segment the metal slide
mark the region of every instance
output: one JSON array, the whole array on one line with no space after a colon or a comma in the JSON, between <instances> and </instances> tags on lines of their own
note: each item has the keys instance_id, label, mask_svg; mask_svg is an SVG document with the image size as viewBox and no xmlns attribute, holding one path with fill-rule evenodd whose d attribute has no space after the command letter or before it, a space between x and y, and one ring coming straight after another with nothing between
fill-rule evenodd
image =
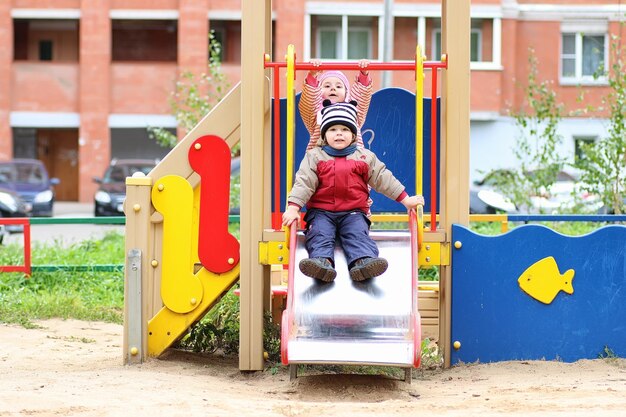
<instances>
[{"instance_id":1,"label":"metal slide","mask_svg":"<svg viewBox=\"0 0 626 417\"><path fill-rule=\"evenodd\" d=\"M337 276L333 283L322 283L301 273L298 267L299 261L308 256L304 244L304 236L301 231L291 238L289 290L287 308L283 313L282 358L284 364L323 364L386 365L410 368L419 366L421 337L419 312L417 306L417 238L412 239L409 231L372 231L371 235L379 246L380 256L388 260L389 268L383 275L363 282L354 282L350 279L343 251L337 247L335 253ZM292 377L295 377L295 367L292 367Z\"/></svg>"}]
</instances>

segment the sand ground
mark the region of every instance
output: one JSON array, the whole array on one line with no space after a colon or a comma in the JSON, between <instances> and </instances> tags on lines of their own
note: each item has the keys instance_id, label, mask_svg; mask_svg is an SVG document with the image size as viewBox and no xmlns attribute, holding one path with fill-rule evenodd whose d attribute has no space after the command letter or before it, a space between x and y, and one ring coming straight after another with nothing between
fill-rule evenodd
<instances>
[{"instance_id":1,"label":"sand ground","mask_svg":"<svg viewBox=\"0 0 626 417\"><path fill-rule=\"evenodd\" d=\"M12 325L0 325L0 416L229 416L435 416L626 416L626 359L583 360L573 363L538 361L464 365L445 370L417 371L411 384L379 376L352 375L308 374L292 382L285 367L273 376L271 372L239 372L237 358L169 351L160 359L152 359L141 365L129 366L122 365L122 325L68 320L38 321L39 329L27 329Z\"/></svg>"}]
</instances>

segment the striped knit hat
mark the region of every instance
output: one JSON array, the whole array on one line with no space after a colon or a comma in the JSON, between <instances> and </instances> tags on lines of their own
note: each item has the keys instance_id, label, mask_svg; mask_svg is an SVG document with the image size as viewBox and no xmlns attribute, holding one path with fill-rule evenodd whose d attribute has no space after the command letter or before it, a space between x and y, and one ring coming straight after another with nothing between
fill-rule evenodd
<instances>
[{"instance_id":1,"label":"striped knit hat","mask_svg":"<svg viewBox=\"0 0 626 417\"><path fill-rule=\"evenodd\" d=\"M347 127L351 130L353 134L357 134L357 101L352 101L348 103L338 103L332 104L329 99L323 101L323 107L321 111L322 117L320 128L321 138L324 139L326 131L333 125L342 125Z\"/></svg>"}]
</instances>

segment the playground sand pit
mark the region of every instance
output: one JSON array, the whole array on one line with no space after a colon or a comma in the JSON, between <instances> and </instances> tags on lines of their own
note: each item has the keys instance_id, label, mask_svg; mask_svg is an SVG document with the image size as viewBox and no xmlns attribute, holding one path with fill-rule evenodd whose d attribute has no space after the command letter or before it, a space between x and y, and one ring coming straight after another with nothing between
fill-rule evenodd
<instances>
[{"instance_id":1,"label":"playground sand pit","mask_svg":"<svg viewBox=\"0 0 626 417\"><path fill-rule=\"evenodd\" d=\"M626 359L583 360L572 364L550 361L507 362L458 366L448 370L416 371L412 385L381 376L354 375L308 374L290 383L287 368L279 367L278 372L239 372L237 358L169 351L164 358L133 366L122 366L122 325L68 320L45 320L37 323L40 328L28 329L12 325L0 325L0 416L229 416L414 416L418 415L473 416L622 416L626 415Z\"/></svg>"}]
</instances>

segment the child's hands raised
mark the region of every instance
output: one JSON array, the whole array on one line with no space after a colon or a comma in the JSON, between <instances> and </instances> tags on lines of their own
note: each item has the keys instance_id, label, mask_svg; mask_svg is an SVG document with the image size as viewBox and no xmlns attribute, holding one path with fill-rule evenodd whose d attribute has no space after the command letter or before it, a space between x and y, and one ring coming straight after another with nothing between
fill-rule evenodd
<instances>
[{"instance_id":1,"label":"child's hands raised","mask_svg":"<svg viewBox=\"0 0 626 417\"><path fill-rule=\"evenodd\" d=\"M422 207L425 203L424 197L420 195L416 195L414 196L408 196L404 198L401 202L408 210L413 209L415 209L418 205L422 205Z\"/></svg>"},{"instance_id":2,"label":"child's hands raised","mask_svg":"<svg viewBox=\"0 0 626 417\"><path fill-rule=\"evenodd\" d=\"M282 219L282 225L286 226L290 226L295 220L297 225L300 219L300 208L296 206L292 205L289 205L283 214Z\"/></svg>"},{"instance_id":3,"label":"child's hands raised","mask_svg":"<svg viewBox=\"0 0 626 417\"><path fill-rule=\"evenodd\" d=\"M369 73L366 69L369 65L369 60L365 59L361 59L358 63L360 68L361 74L366 75L370 74Z\"/></svg>"},{"instance_id":4,"label":"child's hands raised","mask_svg":"<svg viewBox=\"0 0 626 417\"><path fill-rule=\"evenodd\" d=\"M323 62L319 59L311 59L310 62L314 67L320 67L322 63ZM322 71L318 69L316 70L310 70L309 73L312 77L317 77Z\"/></svg>"}]
</instances>

